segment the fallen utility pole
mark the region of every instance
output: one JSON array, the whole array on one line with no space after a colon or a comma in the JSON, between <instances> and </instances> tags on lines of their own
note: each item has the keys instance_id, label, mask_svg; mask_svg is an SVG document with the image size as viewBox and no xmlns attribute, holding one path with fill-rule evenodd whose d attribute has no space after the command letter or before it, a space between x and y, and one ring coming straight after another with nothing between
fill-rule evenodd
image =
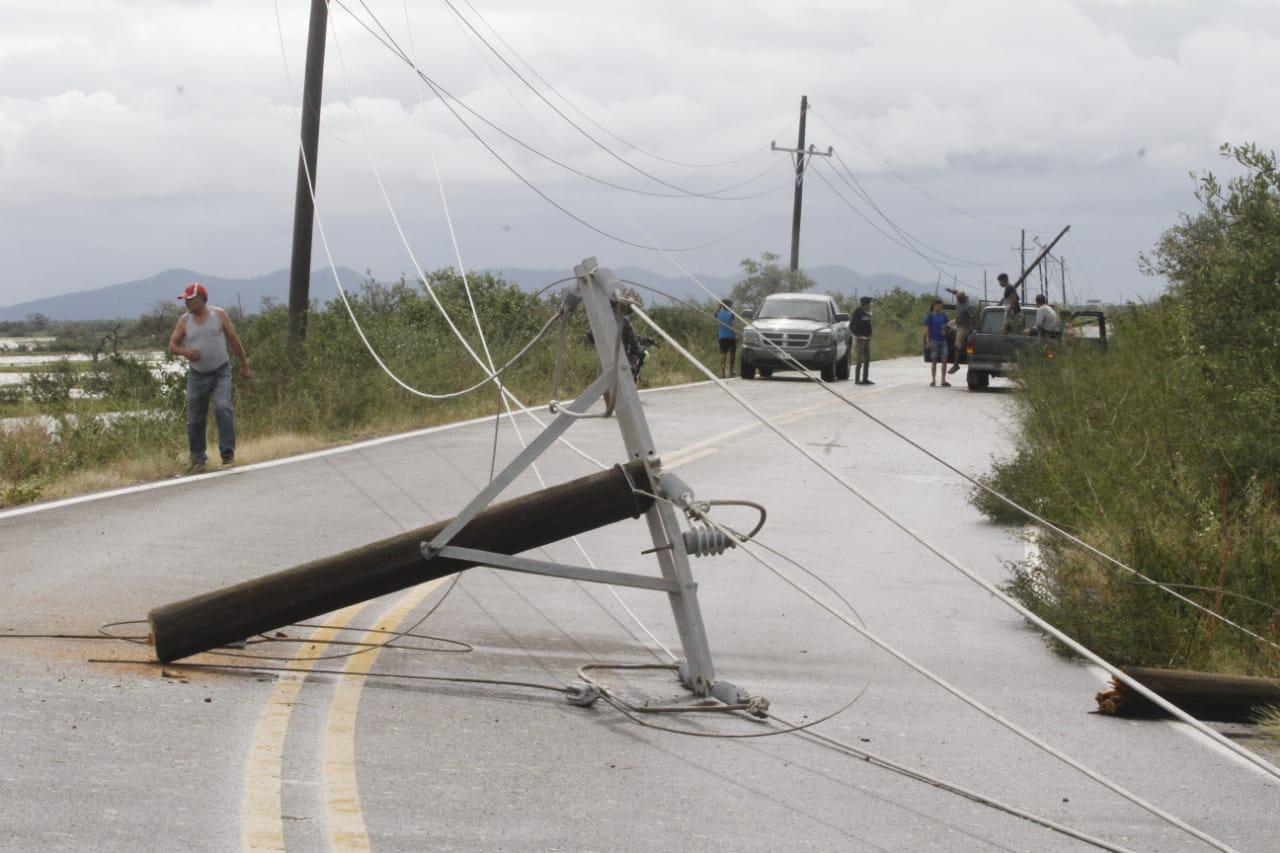
<instances>
[{"instance_id":1,"label":"fallen utility pole","mask_svg":"<svg viewBox=\"0 0 1280 853\"><path fill-rule=\"evenodd\" d=\"M430 560L423 558L421 543L432 540L454 520L450 519L276 573L153 609L148 615L157 659L163 662L173 661L373 598L473 567L477 562L437 556ZM635 491L655 492L642 461L633 462L492 506L476 514L450 541L457 547L482 547L488 551L511 555L559 541L609 524L643 515L654 500Z\"/></svg>"},{"instance_id":2,"label":"fallen utility pole","mask_svg":"<svg viewBox=\"0 0 1280 853\"><path fill-rule=\"evenodd\" d=\"M1280 705L1280 680L1190 671L1180 671L1140 667L1122 667L1122 671L1141 684L1198 719L1225 722L1252 722L1261 708ZM1167 717L1163 710L1128 686L1113 679L1111 689L1096 695L1100 714L1129 717Z\"/></svg>"},{"instance_id":3,"label":"fallen utility pole","mask_svg":"<svg viewBox=\"0 0 1280 853\"><path fill-rule=\"evenodd\" d=\"M1027 276L1036 269L1043 259L1048 255L1050 251L1070 229L1071 225L1068 225L1044 248L1030 265L1024 269L1014 287L1022 287L1022 296L1025 297L1025 290L1024 283Z\"/></svg>"}]
</instances>

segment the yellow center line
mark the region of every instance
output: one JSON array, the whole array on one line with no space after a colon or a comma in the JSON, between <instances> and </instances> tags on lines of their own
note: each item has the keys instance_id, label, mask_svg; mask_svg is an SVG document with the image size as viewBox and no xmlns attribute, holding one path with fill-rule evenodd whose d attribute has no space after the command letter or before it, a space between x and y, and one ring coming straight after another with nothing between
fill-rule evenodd
<instances>
[{"instance_id":1,"label":"yellow center line","mask_svg":"<svg viewBox=\"0 0 1280 853\"><path fill-rule=\"evenodd\" d=\"M355 760L355 731L361 693L367 679L363 676L371 671L381 649L375 648L368 652L348 658L343 674L330 701L323 740L323 768L325 808L330 847L333 851L361 851L371 849L360 802ZM375 626L376 630L395 632L421 602L448 578L441 578L414 587L399 598ZM385 635L371 631L362 638L364 642L378 643L385 639Z\"/></svg>"},{"instance_id":2,"label":"yellow center line","mask_svg":"<svg viewBox=\"0 0 1280 853\"><path fill-rule=\"evenodd\" d=\"M242 806L242 849L246 851L285 851L282 805L282 767L284 746L292 709L306 679L305 671L289 671L281 674L259 718L250 747L245 776ZM310 638L311 642L301 647L294 655L290 665L295 670L310 670L327 642L335 637L367 603L360 603L334 613Z\"/></svg>"},{"instance_id":3,"label":"yellow center line","mask_svg":"<svg viewBox=\"0 0 1280 853\"><path fill-rule=\"evenodd\" d=\"M344 672L358 677L341 679L331 699L325 727L323 747L323 769L326 815L330 846L333 851L361 851L371 849L360 800L355 761L355 733L360 697L366 680L363 676L371 671L380 650L374 650L348 659ZM395 632L399 626L420 603L446 579L438 579L415 588L398 600L375 627L379 630ZM718 452L714 445L761 426L760 422L752 422L674 451L666 468L682 465ZM803 419L832 406L834 401L826 400L785 415L778 422L790 423ZM365 642L378 642L380 635L371 632L365 635Z\"/></svg>"},{"instance_id":4,"label":"yellow center line","mask_svg":"<svg viewBox=\"0 0 1280 853\"><path fill-rule=\"evenodd\" d=\"M720 433L706 439L680 448L663 455L664 467L669 467L665 463L675 460L673 464L686 464L691 459L682 459L683 456L691 456L695 452L720 443L749 431L760 428L764 425L759 420L753 420L743 425ZM835 404L835 400L828 399L819 402L811 406L774 418L775 423L790 423L812 415Z\"/></svg>"},{"instance_id":5,"label":"yellow center line","mask_svg":"<svg viewBox=\"0 0 1280 853\"><path fill-rule=\"evenodd\" d=\"M669 471L718 452L718 448L712 447L708 447L686 454L681 454L672 461L670 457L664 458L662 467L664 471Z\"/></svg>"}]
</instances>

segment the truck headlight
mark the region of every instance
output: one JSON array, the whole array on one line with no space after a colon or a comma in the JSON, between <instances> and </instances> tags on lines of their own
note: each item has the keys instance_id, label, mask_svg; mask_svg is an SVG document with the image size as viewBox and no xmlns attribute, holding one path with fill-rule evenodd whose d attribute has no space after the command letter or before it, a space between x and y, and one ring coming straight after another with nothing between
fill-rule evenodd
<instances>
[{"instance_id":1,"label":"truck headlight","mask_svg":"<svg viewBox=\"0 0 1280 853\"><path fill-rule=\"evenodd\" d=\"M812 344L816 346L826 346L831 344L832 340L832 332L828 330L823 330L815 333L812 337Z\"/></svg>"},{"instance_id":2,"label":"truck headlight","mask_svg":"<svg viewBox=\"0 0 1280 853\"><path fill-rule=\"evenodd\" d=\"M760 335L758 331L753 328L747 328L744 332L744 343L757 344L760 342Z\"/></svg>"}]
</instances>

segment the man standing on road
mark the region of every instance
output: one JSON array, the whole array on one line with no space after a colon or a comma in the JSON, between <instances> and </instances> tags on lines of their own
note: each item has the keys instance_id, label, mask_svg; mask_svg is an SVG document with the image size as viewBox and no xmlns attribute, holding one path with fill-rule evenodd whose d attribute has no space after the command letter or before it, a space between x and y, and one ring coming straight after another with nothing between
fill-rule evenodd
<instances>
[{"instance_id":1,"label":"man standing on road","mask_svg":"<svg viewBox=\"0 0 1280 853\"><path fill-rule=\"evenodd\" d=\"M864 385L876 384L869 379L869 365L870 359L869 342L872 332L871 297L865 296L859 300L859 306L853 313L850 320L850 328L853 335L856 360L855 375L855 384Z\"/></svg>"},{"instance_id":2,"label":"man standing on road","mask_svg":"<svg viewBox=\"0 0 1280 853\"><path fill-rule=\"evenodd\" d=\"M941 385L948 388L951 384L946 381L947 344L945 330L948 321L943 309L944 303L939 298L932 301L930 313L924 319L924 337L927 355L930 361L931 373L931 387L938 385L938 370L941 365Z\"/></svg>"},{"instance_id":3,"label":"man standing on road","mask_svg":"<svg viewBox=\"0 0 1280 853\"><path fill-rule=\"evenodd\" d=\"M252 375L249 361L227 313L221 308L209 306L207 289L200 283L190 283L178 298L185 302L187 312L178 320L169 343L169 351L188 360L186 423L191 465L199 469L206 464L206 423L209 404L212 398L222 463L229 464L234 461L236 441L231 396L232 385L230 361L227 348L229 343L238 358L242 378L247 379Z\"/></svg>"},{"instance_id":4,"label":"man standing on road","mask_svg":"<svg viewBox=\"0 0 1280 853\"><path fill-rule=\"evenodd\" d=\"M946 288L956 296L956 306L954 319L955 337L955 350L953 356L953 363L948 373L956 373L960 368L960 356L975 325L978 313L978 306L968 298L965 291Z\"/></svg>"},{"instance_id":5,"label":"man standing on road","mask_svg":"<svg viewBox=\"0 0 1280 853\"><path fill-rule=\"evenodd\" d=\"M717 321L718 341L720 356L720 372L721 378L728 378L733 375L737 341L736 332L734 328L735 317L731 309L733 304L731 299L724 299L721 303L721 307L714 313Z\"/></svg>"},{"instance_id":6,"label":"man standing on road","mask_svg":"<svg viewBox=\"0 0 1280 853\"><path fill-rule=\"evenodd\" d=\"M1042 336L1056 338L1061 337L1062 324L1057 312L1048 304L1046 295L1042 293L1036 296L1035 302L1037 306L1033 327L1027 331L1028 335Z\"/></svg>"}]
</instances>

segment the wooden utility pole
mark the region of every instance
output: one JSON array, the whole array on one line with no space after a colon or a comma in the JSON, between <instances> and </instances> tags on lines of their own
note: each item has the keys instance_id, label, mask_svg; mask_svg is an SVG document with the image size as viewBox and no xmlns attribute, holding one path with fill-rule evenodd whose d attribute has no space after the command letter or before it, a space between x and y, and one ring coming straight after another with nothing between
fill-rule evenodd
<instances>
[{"instance_id":1,"label":"wooden utility pole","mask_svg":"<svg viewBox=\"0 0 1280 853\"><path fill-rule=\"evenodd\" d=\"M1259 709L1280 704L1280 680L1199 672L1125 666L1120 669L1139 683L1198 719L1228 722L1254 722ZM1166 712L1138 693L1133 688L1113 677L1110 689L1096 695L1100 713L1128 717L1166 717Z\"/></svg>"},{"instance_id":2,"label":"wooden utility pole","mask_svg":"<svg viewBox=\"0 0 1280 853\"><path fill-rule=\"evenodd\" d=\"M1014 283L1014 287L1022 286L1022 292L1025 296L1025 280L1028 275L1036 269L1044 258L1048 255L1051 250L1067 233L1072 226L1068 225L1038 254L1029 267L1024 270L1018 281Z\"/></svg>"},{"instance_id":3,"label":"wooden utility pole","mask_svg":"<svg viewBox=\"0 0 1280 853\"><path fill-rule=\"evenodd\" d=\"M327 0L312 0L305 72L299 160L295 198L295 208L290 276L289 309L289 340L292 348L305 338L308 307L314 215L314 200L328 8Z\"/></svg>"},{"instance_id":4,"label":"wooden utility pole","mask_svg":"<svg viewBox=\"0 0 1280 853\"><path fill-rule=\"evenodd\" d=\"M1020 250L1020 276L1019 281L1022 285L1020 300L1024 305L1026 301L1026 294L1025 279L1027 271L1026 260L1026 232L1023 228L1021 231Z\"/></svg>"},{"instance_id":5,"label":"wooden utility pole","mask_svg":"<svg viewBox=\"0 0 1280 853\"><path fill-rule=\"evenodd\" d=\"M453 521L449 519L338 554L151 610L149 618L156 659L167 663L417 584L468 569L475 563L439 556L427 561L420 552L423 541L431 541ZM645 513L654 501L635 489L653 490L643 461L636 461L489 507L478 514L450 540L452 545L513 555Z\"/></svg>"},{"instance_id":6,"label":"wooden utility pole","mask_svg":"<svg viewBox=\"0 0 1280 853\"><path fill-rule=\"evenodd\" d=\"M792 153L795 166L795 182L790 261L790 270L795 273L799 268L799 245L802 203L803 179L808 160L813 156L832 156L833 150L830 146L826 153L815 151L813 146L805 147L806 129L806 118L808 107L807 96L802 95L800 110L799 126L797 147L793 149L779 148L775 142L771 143L771 150Z\"/></svg>"}]
</instances>

